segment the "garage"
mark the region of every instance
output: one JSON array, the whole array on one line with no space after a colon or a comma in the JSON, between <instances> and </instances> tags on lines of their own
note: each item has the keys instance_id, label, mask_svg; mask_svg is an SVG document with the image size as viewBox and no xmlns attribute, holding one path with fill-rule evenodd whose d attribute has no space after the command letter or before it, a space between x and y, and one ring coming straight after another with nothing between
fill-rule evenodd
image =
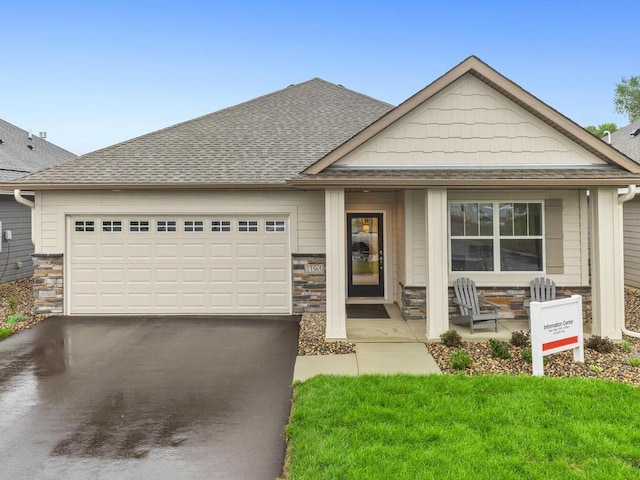
<instances>
[{"instance_id":1,"label":"garage","mask_svg":"<svg viewBox=\"0 0 640 480\"><path fill-rule=\"evenodd\" d=\"M68 311L73 314L286 314L291 313L290 258L288 215L252 216L248 215L188 216L105 215L101 216L68 216L69 233L68 258Z\"/></svg>"}]
</instances>

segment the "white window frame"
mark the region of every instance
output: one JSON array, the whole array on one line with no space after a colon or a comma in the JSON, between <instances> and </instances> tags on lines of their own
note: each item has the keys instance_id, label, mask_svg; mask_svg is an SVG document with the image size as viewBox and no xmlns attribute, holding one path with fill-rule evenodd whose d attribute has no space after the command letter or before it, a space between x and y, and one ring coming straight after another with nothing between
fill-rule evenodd
<instances>
[{"instance_id":1,"label":"white window frame","mask_svg":"<svg viewBox=\"0 0 640 480\"><path fill-rule=\"evenodd\" d=\"M109 233L121 233L122 231L122 221L120 220L103 220L102 223L102 232Z\"/></svg>"},{"instance_id":2,"label":"white window frame","mask_svg":"<svg viewBox=\"0 0 640 480\"><path fill-rule=\"evenodd\" d=\"M74 220L74 231L77 232L87 233L91 233L95 232L95 220Z\"/></svg>"},{"instance_id":3,"label":"white window frame","mask_svg":"<svg viewBox=\"0 0 640 480\"><path fill-rule=\"evenodd\" d=\"M228 233L232 231L233 226L231 220L221 220L217 219L211 221L211 233Z\"/></svg>"},{"instance_id":4,"label":"white window frame","mask_svg":"<svg viewBox=\"0 0 640 480\"><path fill-rule=\"evenodd\" d=\"M150 229L149 220L129 220L129 232L134 233L149 233Z\"/></svg>"},{"instance_id":5,"label":"white window frame","mask_svg":"<svg viewBox=\"0 0 640 480\"><path fill-rule=\"evenodd\" d=\"M286 233L286 220L265 220L265 233Z\"/></svg>"},{"instance_id":6,"label":"white window frame","mask_svg":"<svg viewBox=\"0 0 640 480\"><path fill-rule=\"evenodd\" d=\"M238 220L238 233L259 233L259 220Z\"/></svg>"},{"instance_id":7,"label":"white window frame","mask_svg":"<svg viewBox=\"0 0 640 480\"><path fill-rule=\"evenodd\" d=\"M156 220L156 231L159 233L173 233L177 232L177 220Z\"/></svg>"},{"instance_id":8,"label":"white window frame","mask_svg":"<svg viewBox=\"0 0 640 480\"><path fill-rule=\"evenodd\" d=\"M183 220L183 231L186 233L204 233L204 220Z\"/></svg>"},{"instance_id":9,"label":"white window frame","mask_svg":"<svg viewBox=\"0 0 640 480\"><path fill-rule=\"evenodd\" d=\"M536 199L522 199L513 200L449 200L447 209L448 215L448 263L449 273L454 274L484 274L533 273L544 274L546 270L545 220L545 204L544 200ZM451 204L492 204L493 208L493 235L489 236L467 236L451 235ZM541 235L529 235L525 236L519 235L501 235L500 230L500 206L506 204L520 204L518 203L535 204L540 204L541 210ZM456 239L469 240L473 239L482 240L493 240L493 250L494 270L453 270L453 266L451 250L451 241ZM502 270L500 244L502 239L514 239L541 240L542 248L541 270Z\"/></svg>"}]
</instances>

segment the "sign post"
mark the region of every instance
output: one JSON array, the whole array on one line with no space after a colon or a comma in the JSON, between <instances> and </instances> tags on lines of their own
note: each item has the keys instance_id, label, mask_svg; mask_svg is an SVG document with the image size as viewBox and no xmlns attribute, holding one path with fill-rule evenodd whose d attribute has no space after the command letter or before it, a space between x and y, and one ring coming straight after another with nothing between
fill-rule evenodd
<instances>
[{"instance_id":1,"label":"sign post","mask_svg":"<svg viewBox=\"0 0 640 480\"><path fill-rule=\"evenodd\" d=\"M544 367L543 356L571 349L574 353L574 362L584 362L583 326L582 315L582 298L579 294L556 300L530 303L533 376L544 376Z\"/></svg>"}]
</instances>

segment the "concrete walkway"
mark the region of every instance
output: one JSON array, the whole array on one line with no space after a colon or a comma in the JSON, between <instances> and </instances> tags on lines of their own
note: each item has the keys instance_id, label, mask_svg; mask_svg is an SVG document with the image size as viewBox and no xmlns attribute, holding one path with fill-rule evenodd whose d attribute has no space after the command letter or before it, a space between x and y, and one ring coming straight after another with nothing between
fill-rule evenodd
<instances>
[{"instance_id":1,"label":"concrete walkway","mask_svg":"<svg viewBox=\"0 0 640 480\"><path fill-rule=\"evenodd\" d=\"M303 381L320 374L346 375L351 376L366 374L442 374L434 359L428 352L424 343L386 343L356 343L356 353L339 355L297 356L294 370L294 381Z\"/></svg>"}]
</instances>

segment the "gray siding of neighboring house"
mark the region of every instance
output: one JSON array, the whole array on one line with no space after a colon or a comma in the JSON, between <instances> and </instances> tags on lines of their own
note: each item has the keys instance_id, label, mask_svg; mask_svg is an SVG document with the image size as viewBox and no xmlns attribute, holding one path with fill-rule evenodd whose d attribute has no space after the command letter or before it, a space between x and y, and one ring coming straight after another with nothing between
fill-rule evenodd
<instances>
[{"instance_id":1,"label":"gray siding of neighboring house","mask_svg":"<svg viewBox=\"0 0 640 480\"><path fill-rule=\"evenodd\" d=\"M31 239L31 212L29 207L17 203L11 195L0 194L0 220L2 224L2 233L0 259L0 283L30 277L33 273L33 268L31 255L35 252ZM10 241L5 240L5 230L12 230L12 237ZM18 268L18 262L22 262L22 266Z\"/></svg>"},{"instance_id":2,"label":"gray siding of neighboring house","mask_svg":"<svg viewBox=\"0 0 640 480\"><path fill-rule=\"evenodd\" d=\"M640 201L634 199L624 204L624 276L625 284L640 288Z\"/></svg>"}]
</instances>

